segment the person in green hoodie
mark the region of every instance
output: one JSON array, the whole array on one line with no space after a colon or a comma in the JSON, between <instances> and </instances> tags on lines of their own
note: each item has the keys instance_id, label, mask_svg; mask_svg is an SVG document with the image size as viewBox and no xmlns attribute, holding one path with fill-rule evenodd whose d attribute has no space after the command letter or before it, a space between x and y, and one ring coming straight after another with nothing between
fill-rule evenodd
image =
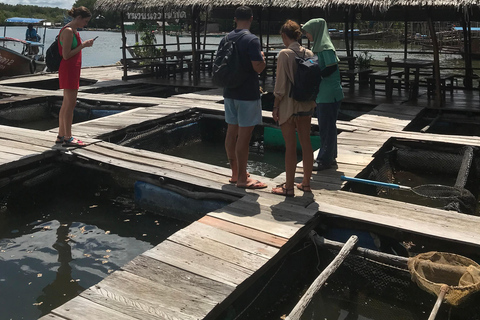
<instances>
[{"instance_id":1,"label":"person in green hoodie","mask_svg":"<svg viewBox=\"0 0 480 320\"><path fill-rule=\"evenodd\" d=\"M321 145L318 155L313 165L313 170L318 171L328 169L336 165L337 149L337 130L336 123L341 102L344 97L338 65L338 59L335 48L330 38L327 25L325 20L320 18L310 20L301 27L306 36L313 44L312 50L318 57L322 79L316 101L316 113L318 121Z\"/></svg>"}]
</instances>

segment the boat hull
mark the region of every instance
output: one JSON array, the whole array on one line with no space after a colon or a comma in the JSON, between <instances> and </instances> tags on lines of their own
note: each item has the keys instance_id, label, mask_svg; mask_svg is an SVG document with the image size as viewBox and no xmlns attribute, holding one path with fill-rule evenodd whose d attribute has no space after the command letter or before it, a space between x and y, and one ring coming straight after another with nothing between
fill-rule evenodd
<instances>
[{"instance_id":1,"label":"boat hull","mask_svg":"<svg viewBox=\"0 0 480 320\"><path fill-rule=\"evenodd\" d=\"M36 60L4 47L0 47L0 77L21 75L30 74L37 72L43 71L46 66L44 62Z\"/></svg>"}]
</instances>

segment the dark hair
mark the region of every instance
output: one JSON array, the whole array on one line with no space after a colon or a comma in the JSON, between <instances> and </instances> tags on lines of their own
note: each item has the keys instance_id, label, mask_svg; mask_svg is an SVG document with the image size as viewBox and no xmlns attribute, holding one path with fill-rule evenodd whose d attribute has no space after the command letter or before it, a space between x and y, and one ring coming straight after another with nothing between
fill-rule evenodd
<instances>
[{"instance_id":1,"label":"dark hair","mask_svg":"<svg viewBox=\"0 0 480 320\"><path fill-rule=\"evenodd\" d=\"M241 6L237 8L236 8L234 16L237 20L249 20L253 15L252 9L250 7L246 6Z\"/></svg>"},{"instance_id":2,"label":"dark hair","mask_svg":"<svg viewBox=\"0 0 480 320\"><path fill-rule=\"evenodd\" d=\"M83 18L87 18L92 16L92 15L88 8L84 7L85 6L82 6L78 7L72 7L72 9L68 11L68 15L74 18L78 17L76 16L80 16Z\"/></svg>"},{"instance_id":3,"label":"dark hair","mask_svg":"<svg viewBox=\"0 0 480 320\"><path fill-rule=\"evenodd\" d=\"M294 21L290 20L287 20L282 26L280 30L280 34L284 33L287 37L291 39L298 40L301 38L302 34L299 24Z\"/></svg>"},{"instance_id":4,"label":"dark hair","mask_svg":"<svg viewBox=\"0 0 480 320\"><path fill-rule=\"evenodd\" d=\"M27 27L29 28L27 29L33 29L33 24L31 23L29 23Z\"/></svg>"}]
</instances>

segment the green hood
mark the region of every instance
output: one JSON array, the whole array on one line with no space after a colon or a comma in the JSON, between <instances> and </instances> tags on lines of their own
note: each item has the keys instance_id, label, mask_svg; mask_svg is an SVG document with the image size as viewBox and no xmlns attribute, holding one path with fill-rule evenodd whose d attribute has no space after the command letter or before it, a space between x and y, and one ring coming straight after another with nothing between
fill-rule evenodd
<instances>
[{"instance_id":1,"label":"green hood","mask_svg":"<svg viewBox=\"0 0 480 320\"><path fill-rule=\"evenodd\" d=\"M335 51L334 45L332 43L329 34L326 22L323 18L317 18L310 20L302 26L302 29L311 34L313 38L313 45L312 50L315 54L326 50L331 50Z\"/></svg>"}]
</instances>

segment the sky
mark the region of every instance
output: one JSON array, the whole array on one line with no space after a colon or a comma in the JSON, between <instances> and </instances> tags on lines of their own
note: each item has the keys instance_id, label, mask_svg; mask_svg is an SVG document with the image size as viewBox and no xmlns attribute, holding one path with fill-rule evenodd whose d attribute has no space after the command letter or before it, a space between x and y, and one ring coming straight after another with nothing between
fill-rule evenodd
<instances>
[{"instance_id":1,"label":"sky","mask_svg":"<svg viewBox=\"0 0 480 320\"><path fill-rule=\"evenodd\" d=\"M13 5L19 4L24 5L33 5L45 7L56 7L68 9L71 9L73 5L75 2L75 0L0 0L1 3Z\"/></svg>"}]
</instances>

